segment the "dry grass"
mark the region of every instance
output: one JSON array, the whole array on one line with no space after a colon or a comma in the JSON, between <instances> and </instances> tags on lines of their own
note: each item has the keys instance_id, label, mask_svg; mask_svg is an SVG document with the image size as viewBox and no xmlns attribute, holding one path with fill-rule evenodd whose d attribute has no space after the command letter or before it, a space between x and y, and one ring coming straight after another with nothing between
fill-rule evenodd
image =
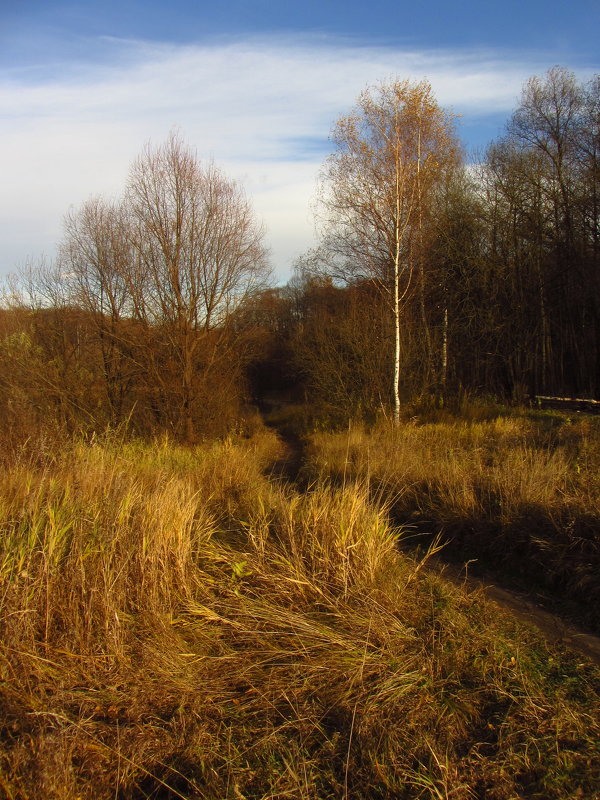
<instances>
[{"instance_id":1,"label":"dry grass","mask_svg":"<svg viewBox=\"0 0 600 800\"><path fill-rule=\"evenodd\" d=\"M309 459L310 474L338 482L350 479L367 481L392 507L395 520L414 524L418 530L441 531L452 550L465 559L479 559L538 586L579 602L588 623L600 628L600 419L584 417L573 420L563 416L529 414L500 417L485 421L448 420L440 423L419 424L416 420L397 427L382 423L369 432L358 425L343 433L312 435Z\"/></svg>"},{"instance_id":2,"label":"dry grass","mask_svg":"<svg viewBox=\"0 0 600 800\"><path fill-rule=\"evenodd\" d=\"M397 532L388 526L386 509L370 503L368 484L349 480L339 489L321 483L302 496L264 477L279 451L275 436L263 431L250 440L231 441L193 449L103 441L69 445L50 459L24 460L0 472L1 721L0 794L12 800L180 798L496 798L592 798L600 782L598 669L546 649L533 633L504 618L478 594L468 594L428 574L395 548Z\"/></svg>"}]
</instances>

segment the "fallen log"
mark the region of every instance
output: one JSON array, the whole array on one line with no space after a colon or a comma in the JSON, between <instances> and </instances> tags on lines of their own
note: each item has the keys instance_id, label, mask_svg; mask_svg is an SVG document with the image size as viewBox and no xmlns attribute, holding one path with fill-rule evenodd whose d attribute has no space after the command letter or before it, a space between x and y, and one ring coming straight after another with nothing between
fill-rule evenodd
<instances>
[{"instance_id":1,"label":"fallen log","mask_svg":"<svg viewBox=\"0 0 600 800\"><path fill-rule=\"evenodd\" d=\"M535 396L535 402L538 407L544 409L550 409L600 414L600 400L584 398L572 398L541 396Z\"/></svg>"}]
</instances>

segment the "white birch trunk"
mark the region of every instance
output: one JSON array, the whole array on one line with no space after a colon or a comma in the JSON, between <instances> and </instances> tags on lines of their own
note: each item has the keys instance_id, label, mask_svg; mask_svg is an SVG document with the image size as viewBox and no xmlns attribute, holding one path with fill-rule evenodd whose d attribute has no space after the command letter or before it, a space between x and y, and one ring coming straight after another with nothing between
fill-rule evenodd
<instances>
[{"instance_id":1,"label":"white birch trunk","mask_svg":"<svg viewBox=\"0 0 600 800\"><path fill-rule=\"evenodd\" d=\"M400 420L400 398L399 391L400 369L400 306L399 283L399 258L397 257L395 261L394 270L394 322L395 344L394 371L394 381L393 385L394 403L394 421L398 424ZM397 249L399 251L399 241Z\"/></svg>"},{"instance_id":2,"label":"white birch trunk","mask_svg":"<svg viewBox=\"0 0 600 800\"><path fill-rule=\"evenodd\" d=\"M399 425L400 417L400 395L399 391L400 369L400 274L401 230L401 221L400 217L401 207L400 169L400 156L397 142L395 155L396 185L395 244L394 261L394 329L395 345L393 386L394 408L394 422Z\"/></svg>"}]
</instances>

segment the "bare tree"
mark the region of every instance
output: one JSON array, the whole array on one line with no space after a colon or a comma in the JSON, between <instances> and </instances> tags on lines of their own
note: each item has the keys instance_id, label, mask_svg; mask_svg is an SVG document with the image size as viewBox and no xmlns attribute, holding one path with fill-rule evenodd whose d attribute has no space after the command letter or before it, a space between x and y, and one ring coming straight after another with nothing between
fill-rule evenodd
<instances>
[{"instance_id":1,"label":"bare tree","mask_svg":"<svg viewBox=\"0 0 600 800\"><path fill-rule=\"evenodd\" d=\"M130 218L134 264L130 274L130 290L135 314L163 337L176 365L179 387L179 425L184 436L193 439L194 384L201 369L217 352L218 333L224 333L229 316L242 301L263 282L267 274L267 254L262 242L263 230L256 222L250 205L241 188L222 174L212 163L202 167L194 153L174 134L159 148L147 147L131 169L126 195L126 202ZM198 362L202 343L211 342L212 355L204 350L204 365ZM161 381L162 366L155 360L154 377Z\"/></svg>"},{"instance_id":2,"label":"bare tree","mask_svg":"<svg viewBox=\"0 0 600 800\"><path fill-rule=\"evenodd\" d=\"M194 427L200 416L205 416L212 399L225 392L232 409L242 338L238 333L234 348L229 328L233 313L249 294L262 285L268 273L267 254L262 242L263 233L241 188L222 174L213 164L201 165L194 152L173 133L161 147L147 147L132 166L123 200L116 205L94 198L66 217L64 239L60 254L60 271L71 304L86 311L96 334L105 389L111 420L118 422L136 406L136 418L142 429L169 426L189 441L195 436Z\"/></svg>"},{"instance_id":3,"label":"bare tree","mask_svg":"<svg viewBox=\"0 0 600 800\"><path fill-rule=\"evenodd\" d=\"M71 301L88 312L96 334L110 418L113 424L121 422L125 410L124 405L136 369L131 324L132 306L130 292L131 272L133 259L127 215L122 205L110 204L98 198L87 201L77 212L70 212L65 219L63 241L60 250L59 260L65 282L69 287Z\"/></svg>"}]
</instances>

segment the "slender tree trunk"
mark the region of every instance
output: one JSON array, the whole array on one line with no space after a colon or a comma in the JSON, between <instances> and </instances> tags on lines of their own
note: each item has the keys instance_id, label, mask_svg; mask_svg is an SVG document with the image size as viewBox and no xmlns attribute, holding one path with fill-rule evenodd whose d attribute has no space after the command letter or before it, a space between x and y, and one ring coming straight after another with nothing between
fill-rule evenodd
<instances>
[{"instance_id":1,"label":"slender tree trunk","mask_svg":"<svg viewBox=\"0 0 600 800\"><path fill-rule=\"evenodd\" d=\"M394 399L394 422L399 425L400 417L400 398L399 391L400 369L400 306L399 283L399 261L397 257L394 268L394 327L395 341L394 374L393 391Z\"/></svg>"},{"instance_id":2,"label":"slender tree trunk","mask_svg":"<svg viewBox=\"0 0 600 800\"><path fill-rule=\"evenodd\" d=\"M444 311L442 333L442 343L441 376L441 385L444 392L446 390L448 365L448 307L446 304Z\"/></svg>"},{"instance_id":3,"label":"slender tree trunk","mask_svg":"<svg viewBox=\"0 0 600 800\"><path fill-rule=\"evenodd\" d=\"M422 121L419 113L418 124L416 178L418 222L417 230L419 297L419 305L425 343L425 366L424 383L426 388L429 384L434 370L432 363L433 358L431 338L427 317L425 298L425 273L423 261L423 211L421 177L421 169L422 147L421 143L422 133Z\"/></svg>"},{"instance_id":4,"label":"slender tree trunk","mask_svg":"<svg viewBox=\"0 0 600 800\"><path fill-rule=\"evenodd\" d=\"M395 222L394 281L394 335L395 339L393 392L394 402L394 423L399 425L400 417L400 396L399 391L400 369L400 313L401 309L400 294L400 253L402 232L400 215L401 209L400 162L399 145L396 143L395 161L396 197Z\"/></svg>"},{"instance_id":5,"label":"slender tree trunk","mask_svg":"<svg viewBox=\"0 0 600 800\"><path fill-rule=\"evenodd\" d=\"M193 335L184 322L183 327L181 340L182 346L182 404L183 418L181 421L183 424L183 433L185 440L189 443L193 442L194 437L193 401L194 395L193 379L194 367L193 356L194 348Z\"/></svg>"}]
</instances>

